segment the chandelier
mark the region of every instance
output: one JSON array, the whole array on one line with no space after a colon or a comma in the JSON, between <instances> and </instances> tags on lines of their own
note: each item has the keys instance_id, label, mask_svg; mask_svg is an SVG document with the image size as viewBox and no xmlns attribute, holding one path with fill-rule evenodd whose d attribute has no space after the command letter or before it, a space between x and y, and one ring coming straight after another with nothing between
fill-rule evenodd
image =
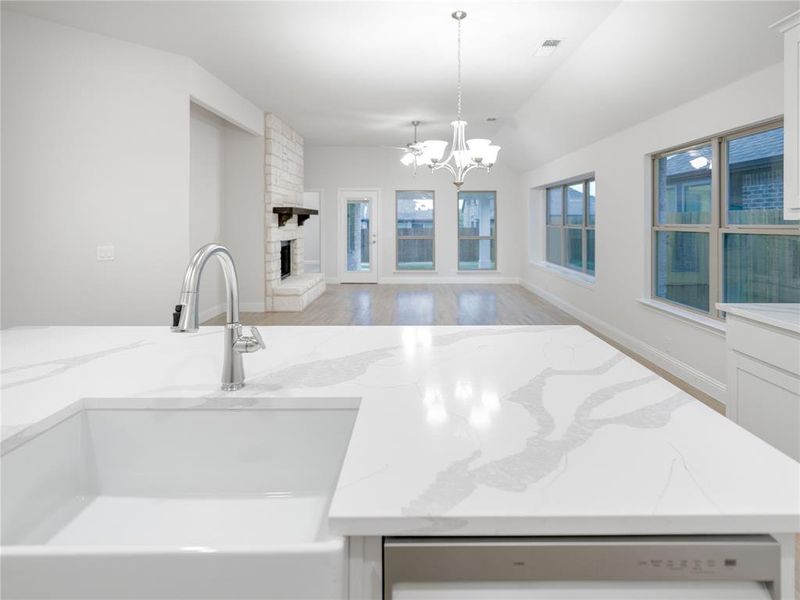
<instances>
[{"instance_id":1,"label":"chandelier","mask_svg":"<svg viewBox=\"0 0 800 600\"><path fill-rule=\"evenodd\" d=\"M415 142L408 145L408 150L401 160L404 165L427 166L433 171L445 169L452 174L456 188L460 188L467 173L477 167L488 171L495 163L501 146L493 145L489 139L466 139L465 129L467 122L462 119L462 90L461 23L467 15L465 11L456 11L450 16L457 21L458 31L458 70L457 103L457 120L450 122L453 129L453 140L447 158L443 158L448 146L447 142L442 140L428 140L421 142L416 142L416 126L419 122L415 122Z\"/></svg>"}]
</instances>

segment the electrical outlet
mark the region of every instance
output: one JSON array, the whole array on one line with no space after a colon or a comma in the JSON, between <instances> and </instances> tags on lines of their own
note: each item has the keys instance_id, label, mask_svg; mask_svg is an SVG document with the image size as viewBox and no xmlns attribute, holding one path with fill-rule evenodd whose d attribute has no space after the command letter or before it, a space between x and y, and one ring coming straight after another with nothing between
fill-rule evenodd
<instances>
[{"instance_id":1,"label":"electrical outlet","mask_svg":"<svg viewBox=\"0 0 800 600\"><path fill-rule=\"evenodd\" d=\"M107 246L97 246L96 250L97 256L97 261L109 261L114 260L114 245L109 245Z\"/></svg>"}]
</instances>

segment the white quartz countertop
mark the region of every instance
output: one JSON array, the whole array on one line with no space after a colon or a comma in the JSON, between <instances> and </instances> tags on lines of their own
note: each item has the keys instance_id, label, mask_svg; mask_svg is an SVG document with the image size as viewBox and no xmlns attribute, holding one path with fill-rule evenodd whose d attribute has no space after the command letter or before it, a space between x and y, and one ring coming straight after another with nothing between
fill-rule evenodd
<instances>
[{"instance_id":1,"label":"white quartz countertop","mask_svg":"<svg viewBox=\"0 0 800 600\"><path fill-rule=\"evenodd\" d=\"M581 328L581 327L261 327L268 350L244 356L247 386L234 394L218 391L222 354L222 327L204 327L197 335L174 335L165 327L58 327L10 329L0 333L2 348L2 437L11 444L32 432L26 429L83 398L228 398L277 397L361 398L360 408L329 515L330 530L345 535L551 535L791 532L800 530L800 465Z\"/></svg>"},{"instance_id":2,"label":"white quartz countertop","mask_svg":"<svg viewBox=\"0 0 800 600\"><path fill-rule=\"evenodd\" d=\"M718 303L717 308L729 314L800 334L800 303Z\"/></svg>"}]
</instances>

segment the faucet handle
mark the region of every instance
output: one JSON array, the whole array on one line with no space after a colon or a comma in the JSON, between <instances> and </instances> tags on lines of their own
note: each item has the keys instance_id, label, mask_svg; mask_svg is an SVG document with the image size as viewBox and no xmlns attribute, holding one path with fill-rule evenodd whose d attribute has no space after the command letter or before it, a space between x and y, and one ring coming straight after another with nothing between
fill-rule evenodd
<instances>
[{"instance_id":1,"label":"faucet handle","mask_svg":"<svg viewBox=\"0 0 800 600\"><path fill-rule=\"evenodd\" d=\"M250 327L250 331L251 335L255 340L258 346L257 349L262 350L266 348L265 344L261 335L259 331L256 327Z\"/></svg>"},{"instance_id":2,"label":"faucet handle","mask_svg":"<svg viewBox=\"0 0 800 600\"><path fill-rule=\"evenodd\" d=\"M182 304L177 304L173 313L172 314L173 321L172 324L172 329L177 330L179 325L181 313L183 308L184 308Z\"/></svg>"},{"instance_id":3,"label":"faucet handle","mask_svg":"<svg viewBox=\"0 0 800 600\"><path fill-rule=\"evenodd\" d=\"M241 353L250 353L265 349L265 344L261 335L257 328L253 327L250 327L250 335L239 335L234 344L234 349Z\"/></svg>"}]
</instances>

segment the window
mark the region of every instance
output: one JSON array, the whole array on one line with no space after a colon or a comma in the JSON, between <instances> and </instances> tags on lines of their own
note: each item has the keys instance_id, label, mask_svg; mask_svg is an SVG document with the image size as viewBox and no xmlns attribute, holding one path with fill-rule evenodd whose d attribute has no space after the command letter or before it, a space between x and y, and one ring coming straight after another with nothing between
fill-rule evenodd
<instances>
[{"instance_id":1,"label":"window","mask_svg":"<svg viewBox=\"0 0 800 600\"><path fill-rule=\"evenodd\" d=\"M435 237L434 216L434 191L396 191L396 230L397 234L396 257L396 266L398 270L434 270L434 241Z\"/></svg>"},{"instance_id":2,"label":"window","mask_svg":"<svg viewBox=\"0 0 800 600\"><path fill-rule=\"evenodd\" d=\"M546 260L550 263L594 275L595 271L595 221L596 195L594 179L585 179L561 185L548 187L546 191Z\"/></svg>"},{"instance_id":3,"label":"window","mask_svg":"<svg viewBox=\"0 0 800 600\"><path fill-rule=\"evenodd\" d=\"M779 123L767 125L713 138L698 144L658 154L653 157L654 188L653 253L653 295L657 298L717 317L716 302L800 302L800 222L783 220L783 128Z\"/></svg>"},{"instance_id":4,"label":"window","mask_svg":"<svg viewBox=\"0 0 800 600\"><path fill-rule=\"evenodd\" d=\"M496 270L496 193L492 191L460 191L458 195L458 270Z\"/></svg>"}]
</instances>

